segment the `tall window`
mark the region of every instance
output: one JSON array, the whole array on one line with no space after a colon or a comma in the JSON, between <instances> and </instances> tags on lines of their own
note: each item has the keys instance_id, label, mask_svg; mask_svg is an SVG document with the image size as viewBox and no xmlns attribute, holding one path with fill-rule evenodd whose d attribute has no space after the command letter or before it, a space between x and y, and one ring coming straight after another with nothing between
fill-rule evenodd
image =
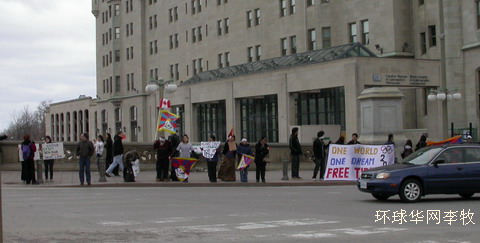
<instances>
[{"instance_id":1,"label":"tall window","mask_svg":"<svg viewBox=\"0 0 480 243\"><path fill-rule=\"evenodd\" d=\"M239 100L240 104L241 135L241 137L245 137L253 141L259 141L261 137L266 136L270 142L278 142L278 103L276 95L269 95L261 98L244 98Z\"/></svg>"},{"instance_id":2,"label":"tall window","mask_svg":"<svg viewBox=\"0 0 480 243\"><path fill-rule=\"evenodd\" d=\"M226 117L225 119L226 110L225 101L223 100L216 103L202 103L196 105L197 114L198 134L198 141L207 141L211 134L216 136L219 141L226 141Z\"/></svg>"},{"instance_id":3,"label":"tall window","mask_svg":"<svg viewBox=\"0 0 480 243\"><path fill-rule=\"evenodd\" d=\"M287 0L280 0L280 16L282 17L287 16Z\"/></svg>"},{"instance_id":4,"label":"tall window","mask_svg":"<svg viewBox=\"0 0 480 243\"><path fill-rule=\"evenodd\" d=\"M362 43L366 45L370 44L369 43L369 24L368 20L365 20L361 22L362 26Z\"/></svg>"},{"instance_id":5,"label":"tall window","mask_svg":"<svg viewBox=\"0 0 480 243\"><path fill-rule=\"evenodd\" d=\"M198 34L197 32L198 36L198 41L202 41L203 38L202 33L202 27L201 26L197 27Z\"/></svg>"},{"instance_id":6,"label":"tall window","mask_svg":"<svg viewBox=\"0 0 480 243\"><path fill-rule=\"evenodd\" d=\"M120 92L121 90L121 78L120 76L116 76L115 79L115 92Z\"/></svg>"},{"instance_id":7,"label":"tall window","mask_svg":"<svg viewBox=\"0 0 480 243\"><path fill-rule=\"evenodd\" d=\"M197 73L197 60L193 60L192 63L192 67L193 75L196 75Z\"/></svg>"},{"instance_id":8,"label":"tall window","mask_svg":"<svg viewBox=\"0 0 480 243\"><path fill-rule=\"evenodd\" d=\"M477 24L477 29L480 29L480 0L478 0L475 2L476 8Z\"/></svg>"},{"instance_id":9,"label":"tall window","mask_svg":"<svg viewBox=\"0 0 480 243\"><path fill-rule=\"evenodd\" d=\"M316 38L316 33L315 29L312 29L308 30L308 50L313 50L317 49Z\"/></svg>"},{"instance_id":10,"label":"tall window","mask_svg":"<svg viewBox=\"0 0 480 243\"><path fill-rule=\"evenodd\" d=\"M217 35L220 36L222 35L222 20L218 20L217 23Z\"/></svg>"},{"instance_id":11,"label":"tall window","mask_svg":"<svg viewBox=\"0 0 480 243\"><path fill-rule=\"evenodd\" d=\"M307 0L307 6L313 6L315 4L315 0Z\"/></svg>"},{"instance_id":12,"label":"tall window","mask_svg":"<svg viewBox=\"0 0 480 243\"><path fill-rule=\"evenodd\" d=\"M327 48L331 47L331 28L329 27L323 27L322 30L322 48Z\"/></svg>"},{"instance_id":13,"label":"tall window","mask_svg":"<svg viewBox=\"0 0 480 243\"><path fill-rule=\"evenodd\" d=\"M228 34L229 32L229 18L225 18L224 21L224 26L225 34Z\"/></svg>"},{"instance_id":14,"label":"tall window","mask_svg":"<svg viewBox=\"0 0 480 243\"><path fill-rule=\"evenodd\" d=\"M228 52L226 52L224 53L225 57L225 67L229 67L230 65L230 53Z\"/></svg>"},{"instance_id":15,"label":"tall window","mask_svg":"<svg viewBox=\"0 0 480 243\"><path fill-rule=\"evenodd\" d=\"M115 16L121 15L120 14L120 5L119 4L115 4Z\"/></svg>"},{"instance_id":16,"label":"tall window","mask_svg":"<svg viewBox=\"0 0 480 243\"><path fill-rule=\"evenodd\" d=\"M289 5L290 11L290 15L295 14L296 10L296 0L290 0L289 4L290 6Z\"/></svg>"},{"instance_id":17,"label":"tall window","mask_svg":"<svg viewBox=\"0 0 480 243\"><path fill-rule=\"evenodd\" d=\"M254 52L253 47L248 47L247 50L247 56L248 62L253 62L254 58Z\"/></svg>"},{"instance_id":18,"label":"tall window","mask_svg":"<svg viewBox=\"0 0 480 243\"><path fill-rule=\"evenodd\" d=\"M297 52L297 45L296 36L291 36L290 39L290 54L296 54Z\"/></svg>"},{"instance_id":19,"label":"tall window","mask_svg":"<svg viewBox=\"0 0 480 243\"><path fill-rule=\"evenodd\" d=\"M137 108L136 106L132 106L131 108L130 106L130 127L131 141L133 142L137 142L138 140L138 134L137 113Z\"/></svg>"},{"instance_id":20,"label":"tall window","mask_svg":"<svg viewBox=\"0 0 480 243\"><path fill-rule=\"evenodd\" d=\"M117 27L115 29L115 39L121 38L120 37L120 29L121 28Z\"/></svg>"},{"instance_id":21,"label":"tall window","mask_svg":"<svg viewBox=\"0 0 480 243\"><path fill-rule=\"evenodd\" d=\"M223 58L223 53L219 53L221 54L218 54L218 68L222 68L224 67Z\"/></svg>"},{"instance_id":22,"label":"tall window","mask_svg":"<svg viewBox=\"0 0 480 243\"><path fill-rule=\"evenodd\" d=\"M287 51L288 47L287 38L282 38L281 41L281 54L282 56L286 56L287 55Z\"/></svg>"},{"instance_id":23,"label":"tall window","mask_svg":"<svg viewBox=\"0 0 480 243\"><path fill-rule=\"evenodd\" d=\"M253 23L253 15L252 11L247 11L247 27L252 27Z\"/></svg>"},{"instance_id":24,"label":"tall window","mask_svg":"<svg viewBox=\"0 0 480 243\"><path fill-rule=\"evenodd\" d=\"M432 47L436 46L436 26L434 25L430 25L432 26L428 26L429 36L429 46Z\"/></svg>"},{"instance_id":25,"label":"tall window","mask_svg":"<svg viewBox=\"0 0 480 243\"><path fill-rule=\"evenodd\" d=\"M357 42L357 27L356 23L350 23L349 26L349 42L352 43Z\"/></svg>"},{"instance_id":26,"label":"tall window","mask_svg":"<svg viewBox=\"0 0 480 243\"><path fill-rule=\"evenodd\" d=\"M262 46L258 45L254 48L256 48L256 59L258 62L261 58L262 52L261 47Z\"/></svg>"},{"instance_id":27,"label":"tall window","mask_svg":"<svg viewBox=\"0 0 480 243\"><path fill-rule=\"evenodd\" d=\"M427 49L426 36L425 32L421 32L423 33L420 33L420 44L421 54L425 54Z\"/></svg>"},{"instance_id":28,"label":"tall window","mask_svg":"<svg viewBox=\"0 0 480 243\"><path fill-rule=\"evenodd\" d=\"M297 125L341 125L342 130L345 131L345 107L344 88L342 87L323 89L316 93L298 93L294 94L297 108L296 118L297 122Z\"/></svg>"},{"instance_id":29,"label":"tall window","mask_svg":"<svg viewBox=\"0 0 480 243\"><path fill-rule=\"evenodd\" d=\"M259 25L260 24L260 20L261 14L260 9L256 9L254 10L255 12L255 25Z\"/></svg>"},{"instance_id":30,"label":"tall window","mask_svg":"<svg viewBox=\"0 0 480 243\"><path fill-rule=\"evenodd\" d=\"M116 128L115 133L116 133L120 131L122 131L122 113L120 108L116 108L114 111L115 119L115 130Z\"/></svg>"}]
</instances>

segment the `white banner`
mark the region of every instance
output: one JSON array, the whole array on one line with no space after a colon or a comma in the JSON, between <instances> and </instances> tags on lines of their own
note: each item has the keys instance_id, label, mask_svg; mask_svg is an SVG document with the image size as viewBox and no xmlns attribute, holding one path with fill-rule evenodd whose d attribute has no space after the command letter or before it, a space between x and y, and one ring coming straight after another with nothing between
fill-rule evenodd
<instances>
[{"instance_id":1,"label":"white banner","mask_svg":"<svg viewBox=\"0 0 480 243\"><path fill-rule=\"evenodd\" d=\"M40 160L39 144L36 143L35 145L37 150L34 155L34 159L35 161ZM21 147L21 143L19 146L18 144L18 149L19 161L24 161L23 158Z\"/></svg>"},{"instance_id":2,"label":"white banner","mask_svg":"<svg viewBox=\"0 0 480 243\"><path fill-rule=\"evenodd\" d=\"M216 152L216 150L220 145L221 142L219 141L213 141L211 142L201 142L201 146L200 146L202 149L203 157L209 159L213 158Z\"/></svg>"},{"instance_id":3,"label":"white banner","mask_svg":"<svg viewBox=\"0 0 480 243\"><path fill-rule=\"evenodd\" d=\"M61 159L65 158L64 149L63 143L44 143L43 145L42 143L43 159L46 160L57 159Z\"/></svg>"},{"instance_id":4,"label":"white banner","mask_svg":"<svg viewBox=\"0 0 480 243\"><path fill-rule=\"evenodd\" d=\"M387 165L393 164L395 156L393 145L341 145L331 144L329 147L329 151L326 170L324 176L325 180L357 180L359 177L362 171L372 168Z\"/></svg>"}]
</instances>

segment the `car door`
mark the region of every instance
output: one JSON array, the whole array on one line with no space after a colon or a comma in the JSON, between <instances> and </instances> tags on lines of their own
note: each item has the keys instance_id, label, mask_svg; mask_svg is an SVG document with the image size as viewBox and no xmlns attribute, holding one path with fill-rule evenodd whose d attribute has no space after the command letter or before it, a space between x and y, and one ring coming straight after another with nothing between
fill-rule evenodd
<instances>
[{"instance_id":1,"label":"car door","mask_svg":"<svg viewBox=\"0 0 480 243\"><path fill-rule=\"evenodd\" d=\"M426 193L430 194L449 193L459 193L464 187L464 171L465 163L463 163L463 152L462 148L458 147L448 148L439 155L435 160L436 162L443 161L443 163L435 164L434 163L430 164L427 177L425 179L425 187Z\"/></svg>"},{"instance_id":2,"label":"car door","mask_svg":"<svg viewBox=\"0 0 480 243\"><path fill-rule=\"evenodd\" d=\"M465 157L465 166L464 171L465 183L465 187L472 192L480 192L480 148L478 147L467 147L466 146L464 155Z\"/></svg>"}]
</instances>

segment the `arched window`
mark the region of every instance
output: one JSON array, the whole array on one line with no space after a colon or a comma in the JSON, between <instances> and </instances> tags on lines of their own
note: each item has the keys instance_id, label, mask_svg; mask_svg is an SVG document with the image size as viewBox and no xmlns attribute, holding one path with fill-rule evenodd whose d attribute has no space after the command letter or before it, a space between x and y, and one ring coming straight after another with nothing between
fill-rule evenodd
<instances>
[{"instance_id":1,"label":"arched window","mask_svg":"<svg viewBox=\"0 0 480 243\"><path fill-rule=\"evenodd\" d=\"M61 113L60 118L60 140L58 141L64 141L65 139L65 120L64 113Z\"/></svg>"},{"instance_id":2,"label":"arched window","mask_svg":"<svg viewBox=\"0 0 480 243\"><path fill-rule=\"evenodd\" d=\"M115 133L120 132L118 131L122 131L122 113L121 108L116 108L114 112L115 116Z\"/></svg>"},{"instance_id":3,"label":"arched window","mask_svg":"<svg viewBox=\"0 0 480 243\"><path fill-rule=\"evenodd\" d=\"M81 111L78 111L78 116L79 132L80 134L84 132L84 122L83 111L79 110Z\"/></svg>"},{"instance_id":4,"label":"arched window","mask_svg":"<svg viewBox=\"0 0 480 243\"><path fill-rule=\"evenodd\" d=\"M78 141L78 115L76 111L74 111L73 114L73 122L72 120L74 128L73 133L73 141Z\"/></svg>"},{"instance_id":5,"label":"arched window","mask_svg":"<svg viewBox=\"0 0 480 243\"><path fill-rule=\"evenodd\" d=\"M66 131L66 139L67 141L71 141L71 119L70 112L67 112L66 117L66 126L67 130Z\"/></svg>"},{"instance_id":6,"label":"arched window","mask_svg":"<svg viewBox=\"0 0 480 243\"><path fill-rule=\"evenodd\" d=\"M85 127L85 131L86 133L90 133L89 126L89 111L87 110L84 111Z\"/></svg>"},{"instance_id":7,"label":"arched window","mask_svg":"<svg viewBox=\"0 0 480 243\"><path fill-rule=\"evenodd\" d=\"M108 115L106 110L105 109L101 111L101 116L102 132L106 135L108 132Z\"/></svg>"}]
</instances>

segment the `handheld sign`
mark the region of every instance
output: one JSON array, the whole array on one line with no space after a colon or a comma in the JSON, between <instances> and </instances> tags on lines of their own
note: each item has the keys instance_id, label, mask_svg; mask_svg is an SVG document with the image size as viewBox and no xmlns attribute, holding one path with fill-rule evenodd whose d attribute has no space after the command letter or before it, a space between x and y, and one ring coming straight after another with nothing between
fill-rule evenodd
<instances>
[{"instance_id":1,"label":"handheld sign","mask_svg":"<svg viewBox=\"0 0 480 243\"><path fill-rule=\"evenodd\" d=\"M43 159L46 160L57 159L61 159L65 158L64 149L63 143L44 143L43 145L42 143Z\"/></svg>"}]
</instances>

